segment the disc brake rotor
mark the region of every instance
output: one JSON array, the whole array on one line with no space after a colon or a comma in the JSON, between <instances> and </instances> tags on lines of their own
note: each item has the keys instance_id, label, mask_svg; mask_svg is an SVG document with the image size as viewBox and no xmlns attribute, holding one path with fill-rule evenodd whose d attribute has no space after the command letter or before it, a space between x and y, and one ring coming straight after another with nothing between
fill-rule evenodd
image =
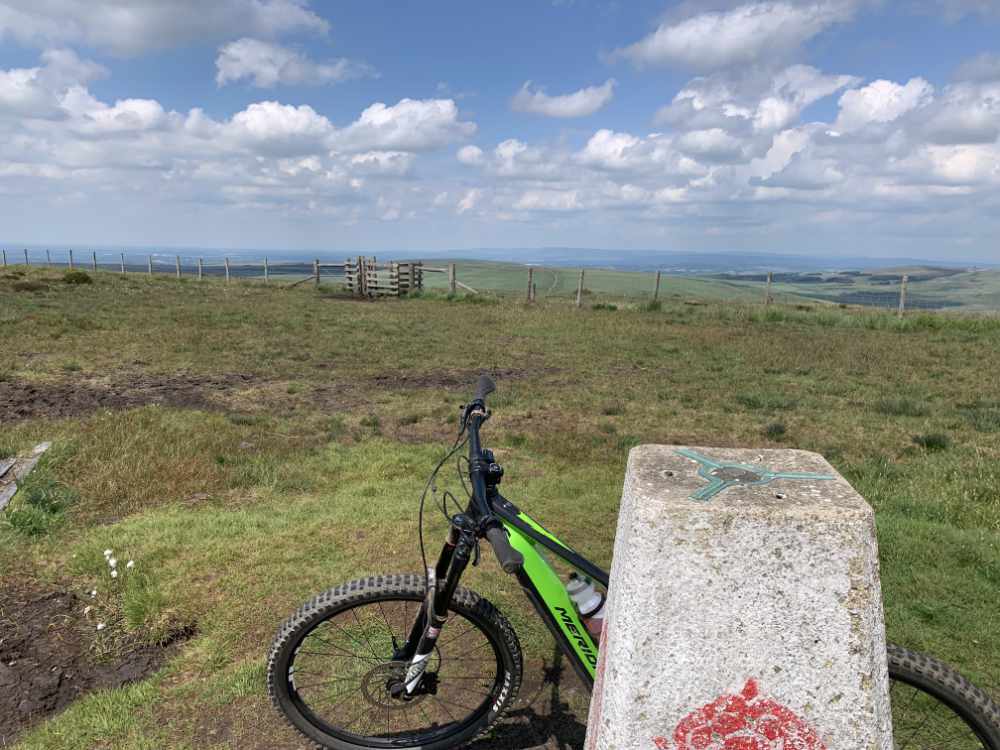
<instances>
[{"instance_id":1,"label":"disc brake rotor","mask_svg":"<svg viewBox=\"0 0 1000 750\"><path fill-rule=\"evenodd\" d=\"M362 684L362 692L366 701L370 704L390 711L407 709L422 702L426 697L426 693L418 693L407 699L393 698L388 690L393 683L401 683L405 676L408 666L406 662L400 661L391 661L376 666L364 676Z\"/></svg>"}]
</instances>

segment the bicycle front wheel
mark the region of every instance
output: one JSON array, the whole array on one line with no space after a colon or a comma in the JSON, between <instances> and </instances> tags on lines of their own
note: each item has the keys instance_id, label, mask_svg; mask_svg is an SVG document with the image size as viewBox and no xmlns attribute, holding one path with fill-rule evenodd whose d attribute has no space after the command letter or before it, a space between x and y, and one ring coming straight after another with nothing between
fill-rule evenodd
<instances>
[{"instance_id":1,"label":"bicycle front wheel","mask_svg":"<svg viewBox=\"0 0 1000 750\"><path fill-rule=\"evenodd\" d=\"M456 590L441 637L428 661L421 691L405 700L396 691L408 665L392 658L405 641L425 595L424 577L414 575L389 575L356 580L331 589L308 602L281 626L272 646L268 662L268 686L272 703L302 734L322 747L343 750L362 748L417 748L437 750L458 747L495 725L516 697L523 673L520 644L509 622L491 603L467 589Z\"/></svg>"},{"instance_id":2,"label":"bicycle front wheel","mask_svg":"<svg viewBox=\"0 0 1000 750\"><path fill-rule=\"evenodd\" d=\"M982 690L969 683L962 675L937 659L889 643L888 654L894 747L898 749L921 750L1000 750L1000 707Z\"/></svg>"}]
</instances>

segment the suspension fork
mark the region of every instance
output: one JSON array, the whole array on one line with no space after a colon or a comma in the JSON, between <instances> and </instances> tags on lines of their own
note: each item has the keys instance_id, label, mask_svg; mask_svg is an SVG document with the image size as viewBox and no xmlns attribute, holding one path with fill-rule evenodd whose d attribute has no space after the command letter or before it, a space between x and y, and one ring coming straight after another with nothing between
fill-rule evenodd
<instances>
[{"instance_id":1,"label":"suspension fork","mask_svg":"<svg viewBox=\"0 0 1000 750\"><path fill-rule=\"evenodd\" d=\"M409 664L402 686L407 695L412 695L420 685L427 663L447 618L447 614L455 590L477 544L475 526L471 518L463 513L453 517L448 537L433 571L428 570L428 575L433 577L423 604L411 630L400 656Z\"/></svg>"}]
</instances>

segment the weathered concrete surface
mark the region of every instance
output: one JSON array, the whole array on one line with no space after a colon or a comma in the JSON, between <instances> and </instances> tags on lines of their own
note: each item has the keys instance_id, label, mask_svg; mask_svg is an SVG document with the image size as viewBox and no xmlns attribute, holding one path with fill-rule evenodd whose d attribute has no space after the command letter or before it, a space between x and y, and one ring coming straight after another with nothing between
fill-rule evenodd
<instances>
[{"instance_id":1,"label":"weathered concrete surface","mask_svg":"<svg viewBox=\"0 0 1000 750\"><path fill-rule=\"evenodd\" d=\"M46 451L51 447L51 443L46 442L36 445L30 453L17 459L0 461L0 512L6 507L18 490L18 482L22 481L32 470Z\"/></svg>"},{"instance_id":2,"label":"weathered concrete surface","mask_svg":"<svg viewBox=\"0 0 1000 750\"><path fill-rule=\"evenodd\" d=\"M885 639L872 509L820 455L803 451L723 449L644 445L630 452L614 551L607 615L587 736L587 748L604 750L892 750ZM813 477L783 478L782 473L807 473Z\"/></svg>"}]
</instances>

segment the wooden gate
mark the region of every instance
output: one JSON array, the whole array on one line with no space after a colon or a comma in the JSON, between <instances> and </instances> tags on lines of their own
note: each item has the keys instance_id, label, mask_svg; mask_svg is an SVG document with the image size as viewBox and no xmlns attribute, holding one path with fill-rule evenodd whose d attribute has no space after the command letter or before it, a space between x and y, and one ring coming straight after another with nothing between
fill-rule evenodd
<instances>
[{"instance_id":1,"label":"wooden gate","mask_svg":"<svg viewBox=\"0 0 1000 750\"><path fill-rule=\"evenodd\" d=\"M378 263L375 257L368 258L360 255L345 262L345 285L353 295L372 298L380 296L403 296L423 289L423 271L421 262L398 262Z\"/></svg>"}]
</instances>

